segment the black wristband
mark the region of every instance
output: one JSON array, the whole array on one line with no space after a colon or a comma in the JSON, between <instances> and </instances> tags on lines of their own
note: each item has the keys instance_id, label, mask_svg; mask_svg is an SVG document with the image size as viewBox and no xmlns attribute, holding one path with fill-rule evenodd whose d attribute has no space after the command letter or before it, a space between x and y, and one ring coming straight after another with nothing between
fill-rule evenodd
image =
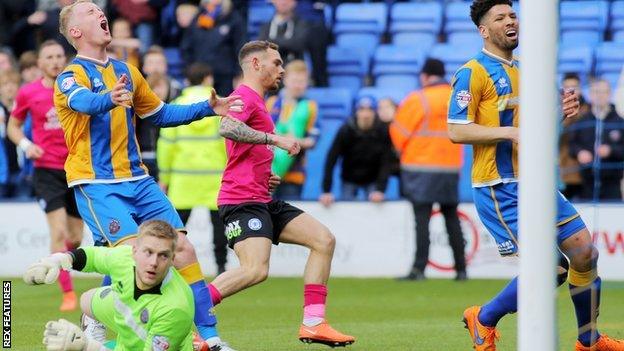
<instances>
[{"instance_id":1,"label":"black wristband","mask_svg":"<svg viewBox=\"0 0 624 351\"><path fill-rule=\"evenodd\" d=\"M72 265L72 269L79 271L81 271L86 266L87 258L85 251L81 248L79 248L69 252L73 259Z\"/></svg>"}]
</instances>

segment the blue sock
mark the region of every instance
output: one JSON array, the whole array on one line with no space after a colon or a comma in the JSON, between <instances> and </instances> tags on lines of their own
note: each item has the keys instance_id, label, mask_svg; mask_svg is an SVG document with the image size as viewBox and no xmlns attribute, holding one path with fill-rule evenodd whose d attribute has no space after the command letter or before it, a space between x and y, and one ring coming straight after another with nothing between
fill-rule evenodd
<instances>
[{"instance_id":1,"label":"blue sock","mask_svg":"<svg viewBox=\"0 0 624 351\"><path fill-rule=\"evenodd\" d=\"M489 302L481 308L478 318L479 322L485 326L494 327L503 316L509 313L513 313L517 311L517 276L510 281L510 282L500 293Z\"/></svg>"},{"instance_id":2,"label":"blue sock","mask_svg":"<svg viewBox=\"0 0 624 351\"><path fill-rule=\"evenodd\" d=\"M201 337L205 340L209 338L219 336L216 327L217 321L216 316L212 313L213 305L209 290L203 279L189 285L191 288L193 293L195 305L195 312L194 321Z\"/></svg>"},{"instance_id":3,"label":"blue sock","mask_svg":"<svg viewBox=\"0 0 624 351\"><path fill-rule=\"evenodd\" d=\"M598 309L600 301L601 280L599 276L589 285L581 287L569 284L569 287L576 314L579 334L578 335L578 339L584 346L589 347L598 339L600 335L595 327L595 324L598 313ZM594 328L591 327L593 322Z\"/></svg>"},{"instance_id":4,"label":"blue sock","mask_svg":"<svg viewBox=\"0 0 624 351\"><path fill-rule=\"evenodd\" d=\"M110 286L112 281L110 276L106 275L105 275L102 281L101 286Z\"/></svg>"}]
</instances>

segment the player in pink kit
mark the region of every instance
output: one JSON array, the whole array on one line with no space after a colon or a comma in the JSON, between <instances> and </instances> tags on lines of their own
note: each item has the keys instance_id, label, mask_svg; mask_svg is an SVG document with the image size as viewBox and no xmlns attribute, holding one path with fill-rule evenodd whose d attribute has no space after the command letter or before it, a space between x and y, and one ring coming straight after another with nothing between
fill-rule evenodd
<instances>
[{"instance_id":1,"label":"player in pink kit","mask_svg":"<svg viewBox=\"0 0 624 351\"><path fill-rule=\"evenodd\" d=\"M293 137L273 135L275 126L265 106L264 95L269 91L278 89L284 71L277 45L266 41L253 41L244 45L239 52L239 63L243 71L242 84L231 94L240 96L244 103L244 110L222 118L220 134L225 137L228 160L223 176L218 201L219 213L225 225L228 242L239 258L240 267L221 273L209 286L215 306L224 298L265 280L268 274L271 244L288 243L304 246L311 250L304 272L304 307L303 322L299 331L299 340L309 343L320 343L332 346L343 346L351 344L356 340L335 330L325 321L325 307L328 281L335 244L335 237L323 224L301 210L283 201L273 200L268 188L274 145L294 155L300 151L300 146Z\"/></svg>"},{"instance_id":2,"label":"player in pink kit","mask_svg":"<svg viewBox=\"0 0 624 351\"><path fill-rule=\"evenodd\" d=\"M24 86L17 93L15 105L10 117L7 131L10 139L23 150L27 157L34 160L34 188L39 204L45 212L50 232L51 252L60 252L77 248L82 240L83 224L76 205L73 189L68 188L64 168L64 164L68 154L63 132L57 116L53 101L54 90L53 86L57 77L64 69L66 62L66 56L63 48L57 41L49 40L41 44L38 54L38 65L44 77ZM77 297L73 290L71 278L68 271L62 270L59 279L63 295L63 301L60 307L60 311L71 311L77 309ZM21 130L29 112L33 122L33 141L29 140Z\"/></svg>"}]
</instances>

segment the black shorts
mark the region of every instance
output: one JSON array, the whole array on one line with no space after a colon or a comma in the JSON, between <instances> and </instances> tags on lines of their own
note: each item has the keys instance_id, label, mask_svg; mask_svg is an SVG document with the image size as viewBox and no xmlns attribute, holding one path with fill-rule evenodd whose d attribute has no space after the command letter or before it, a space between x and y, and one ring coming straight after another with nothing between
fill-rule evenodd
<instances>
[{"instance_id":1,"label":"black shorts","mask_svg":"<svg viewBox=\"0 0 624 351\"><path fill-rule=\"evenodd\" d=\"M45 168L34 168L33 184L38 203L45 213L51 212L60 208L65 208L68 215L78 218L81 218L77 208L76 201L73 188L68 188L65 171L61 170Z\"/></svg>"},{"instance_id":2,"label":"black shorts","mask_svg":"<svg viewBox=\"0 0 624 351\"><path fill-rule=\"evenodd\" d=\"M225 234L228 241L228 247L233 248L234 244L249 237L264 237L269 238L276 246L279 242L279 236L286 225L293 219L303 213L302 210L283 201L279 200L273 200L268 203L262 203L252 202L235 205L223 205L218 207L219 215L225 226Z\"/></svg>"}]
</instances>

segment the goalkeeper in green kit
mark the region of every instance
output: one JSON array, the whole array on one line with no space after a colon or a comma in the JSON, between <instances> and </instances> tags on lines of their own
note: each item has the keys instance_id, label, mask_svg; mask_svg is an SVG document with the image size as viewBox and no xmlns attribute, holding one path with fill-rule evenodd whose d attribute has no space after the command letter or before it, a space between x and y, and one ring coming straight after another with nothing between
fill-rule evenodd
<instances>
[{"instance_id":1,"label":"goalkeeper in green kit","mask_svg":"<svg viewBox=\"0 0 624 351\"><path fill-rule=\"evenodd\" d=\"M177 231L167 223L159 220L152 220L143 223L139 228L138 237L134 246L122 245L114 248L96 247L82 247L67 253L56 253L45 258L30 266L24 276L24 281L28 284L50 284L55 282L61 269L72 269L85 272L96 272L111 276L112 285L92 289L82 294L80 303L83 313L98 320L117 334L115 350L151 350L155 351L174 350L192 351L194 306L192 293L188 285L173 267L173 261L177 237ZM61 319L46 323L43 341L48 350L61 351L94 351L106 350L105 346L94 340L87 339L79 327L65 320Z\"/></svg>"}]
</instances>

